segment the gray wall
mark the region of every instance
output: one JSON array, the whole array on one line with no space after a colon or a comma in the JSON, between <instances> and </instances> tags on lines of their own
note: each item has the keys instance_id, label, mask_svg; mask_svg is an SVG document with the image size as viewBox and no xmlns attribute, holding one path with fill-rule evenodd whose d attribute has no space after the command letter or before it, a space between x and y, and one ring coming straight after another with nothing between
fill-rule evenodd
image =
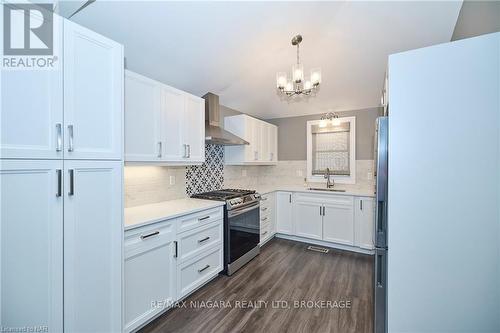
<instances>
[{"instance_id":1,"label":"gray wall","mask_svg":"<svg viewBox=\"0 0 500 333\"><path fill-rule=\"evenodd\" d=\"M306 160L306 122L310 120L319 120L322 114L315 115L271 119L265 120L278 126L278 156L279 160ZM341 117L348 116L356 116L356 160L366 160L373 159L373 151L375 128L375 120L382 112L381 108L376 107L368 109L338 112Z\"/></svg>"},{"instance_id":2,"label":"gray wall","mask_svg":"<svg viewBox=\"0 0 500 333\"><path fill-rule=\"evenodd\" d=\"M465 0L462 6L452 38L452 41L460 39L467 38L489 33L500 31L500 1L475 1Z\"/></svg>"}]
</instances>

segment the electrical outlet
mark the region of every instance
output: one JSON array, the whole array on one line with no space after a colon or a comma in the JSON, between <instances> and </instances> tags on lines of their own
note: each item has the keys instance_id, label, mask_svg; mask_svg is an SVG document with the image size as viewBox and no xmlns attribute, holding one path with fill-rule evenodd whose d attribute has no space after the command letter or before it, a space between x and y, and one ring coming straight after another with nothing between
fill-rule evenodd
<instances>
[{"instance_id":1,"label":"electrical outlet","mask_svg":"<svg viewBox=\"0 0 500 333\"><path fill-rule=\"evenodd\" d=\"M303 176L303 174L302 170L296 170L296 176L301 177Z\"/></svg>"},{"instance_id":2,"label":"electrical outlet","mask_svg":"<svg viewBox=\"0 0 500 333\"><path fill-rule=\"evenodd\" d=\"M241 172L242 177L247 177L247 170L246 169L242 169L242 174Z\"/></svg>"},{"instance_id":3,"label":"electrical outlet","mask_svg":"<svg viewBox=\"0 0 500 333\"><path fill-rule=\"evenodd\" d=\"M169 179L170 185L175 185L175 176L170 176Z\"/></svg>"}]
</instances>

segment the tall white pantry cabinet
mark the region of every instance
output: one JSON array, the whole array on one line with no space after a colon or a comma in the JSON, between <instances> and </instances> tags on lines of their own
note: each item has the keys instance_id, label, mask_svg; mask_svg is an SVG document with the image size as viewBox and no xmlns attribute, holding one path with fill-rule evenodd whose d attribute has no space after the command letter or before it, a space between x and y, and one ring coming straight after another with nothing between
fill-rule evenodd
<instances>
[{"instance_id":1,"label":"tall white pantry cabinet","mask_svg":"<svg viewBox=\"0 0 500 333\"><path fill-rule=\"evenodd\" d=\"M62 42L63 48L58 69L52 70L2 71L1 129L0 138L0 193L1 213L0 238L0 326L9 328L40 327L51 332L121 332L122 328L123 154L123 46L65 19L57 17L54 23L60 25L60 34L54 37Z\"/></svg>"}]
</instances>

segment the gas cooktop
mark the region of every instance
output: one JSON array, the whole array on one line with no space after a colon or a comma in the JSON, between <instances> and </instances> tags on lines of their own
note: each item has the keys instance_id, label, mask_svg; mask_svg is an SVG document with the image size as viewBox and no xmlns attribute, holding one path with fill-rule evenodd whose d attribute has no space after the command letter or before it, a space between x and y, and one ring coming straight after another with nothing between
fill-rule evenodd
<instances>
[{"instance_id":1,"label":"gas cooktop","mask_svg":"<svg viewBox=\"0 0 500 333\"><path fill-rule=\"evenodd\" d=\"M253 190L235 189L222 189L220 190L206 192L192 195L191 197L194 198L213 200L217 200L224 201L249 195L257 192Z\"/></svg>"}]
</instances>

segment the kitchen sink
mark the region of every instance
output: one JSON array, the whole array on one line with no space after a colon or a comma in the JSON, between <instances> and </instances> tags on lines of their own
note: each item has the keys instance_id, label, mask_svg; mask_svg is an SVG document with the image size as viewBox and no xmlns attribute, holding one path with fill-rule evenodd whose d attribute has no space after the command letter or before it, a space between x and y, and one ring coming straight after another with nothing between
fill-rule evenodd
<instances>
[{"instance_id":1,"label":"kitchen sink","mask_svg":"<svg viewBox=\"0 0 500 333\"><path fill-rule=\"evenodd\" d=\"M325 188L315 188L311 187L309 188L307 189L309 190L318 191L322 191L339 192L346 192L346 190L344 189Z\"/></svg>"}]
</instances>

